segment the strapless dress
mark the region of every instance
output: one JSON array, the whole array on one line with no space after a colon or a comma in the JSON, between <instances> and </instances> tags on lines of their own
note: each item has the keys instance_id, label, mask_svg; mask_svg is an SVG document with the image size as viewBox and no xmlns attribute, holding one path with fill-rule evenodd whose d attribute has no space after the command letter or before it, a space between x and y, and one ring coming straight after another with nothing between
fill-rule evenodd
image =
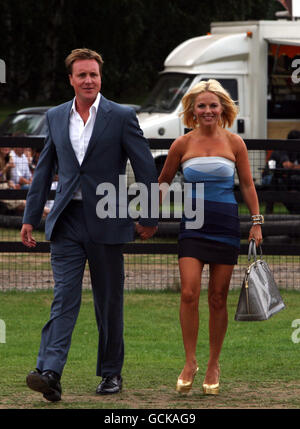
<instances>
[{"instance_id":1,"label":"strapless dress","mask_svg":"<svg viewBox=\"0 0 300 429\"><path fill-rule=\"evenodd\" d=\"M193 228L189 227L191 220L184 214L181 221L178 242L179 252L178 257L194 257L206 263L216 263L233 265L237 263L240 245L240 226L238 212L238 205L235 199L234 192L234 185L235 163L227 158L214 156L208 157L196 157L189 159L182 164L182 168L185 182L190 184L188 188L189 196L192 202L192 208L203 207L203 225L199 228ZM199 192L196 185L198 183L204 183L204 192ZM198 197L204 199L201 204L196 205Z\"/></svg>"}]
</instances>

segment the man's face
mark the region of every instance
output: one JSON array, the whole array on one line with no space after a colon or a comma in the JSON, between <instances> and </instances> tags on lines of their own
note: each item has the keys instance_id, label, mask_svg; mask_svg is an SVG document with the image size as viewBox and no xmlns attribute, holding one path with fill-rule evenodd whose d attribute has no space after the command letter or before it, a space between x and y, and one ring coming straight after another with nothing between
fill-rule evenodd
<instances>
[{"instance_id":1,"label":"man's face","mask_svg":"<svg viewBox=\"0 0 300 429\"><path fill-rule=\"evenodd\" d=\"M14 151L18 157L21 157L24 152L24 148L18 147L17 147L13 149L15 150Z\"/></svg>"},{"instance_id":2,"label":"man's face","mask_svg":"<svg viewBox=\"0 0 300 429\"><path fill-rule=\"evenodd\" d=\"M69 75L70 84L74 89L75 95L79 102L92 105L97 96L98 92L100 92L101 86L101 78L98 64L96 60L92 59L86 59L84 60L77 60L73 63L72 68L72 74Z\"/></svg>"}]
</instances>

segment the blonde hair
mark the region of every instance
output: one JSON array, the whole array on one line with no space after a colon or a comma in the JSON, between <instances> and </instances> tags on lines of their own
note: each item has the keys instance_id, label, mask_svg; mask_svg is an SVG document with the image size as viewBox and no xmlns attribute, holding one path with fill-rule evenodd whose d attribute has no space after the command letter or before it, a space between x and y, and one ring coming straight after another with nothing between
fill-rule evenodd
<instances>
[{"instance_id":1,"label":"blonde hair","mask_svg":"<svg viewBox=\"0 0 300 429\"><path fill-rule=\"evenodd\" d=\"M213 79L209 79L208 81L202 81L194 86L190 91L186 93L182 99L183 110L180 114L180 116L183 116L183 121L185 125L189 128L196 128L198 124L194 114L194 107L196 98L200 94L208 91L214 93L218 97L223 108L223 111L221 115L220 126L224 127L231 127L238 113L238 109L235 103L231 98L230 95L222 86L217 80Z\"/></svg>"},{"instance_id":2,"label":"blonde hair","mask_svg":"<svg viewBox=\"0 0 300 429\"><path fill-rule=\"evenodd\" d=\"M95 51L85 48L79 48L71 51L71 53L67 56L65 60L65 64L68 74L72 74L72 66L75 61L78 60L92 59L96 60L99 66L99 71L101 76L103 64L104 62L100 54L99 54Z\"/></svg>"}]
</instances>

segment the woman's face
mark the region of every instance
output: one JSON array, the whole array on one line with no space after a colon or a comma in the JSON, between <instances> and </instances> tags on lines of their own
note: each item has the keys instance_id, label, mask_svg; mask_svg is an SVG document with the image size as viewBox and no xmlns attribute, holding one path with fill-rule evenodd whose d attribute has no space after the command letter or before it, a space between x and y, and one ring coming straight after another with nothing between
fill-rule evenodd
<instances>
[{"instance_id":1,"label":"woman's face","mask_svg":"<svg viewBox=\"0 0 300 429\"><path fill-rule=\"evenodd\" d=\"M198 125L211 125L218 124L221 118L221 113L222 115L223 109L219 97L211 92L208 91L201 93L196 97L193 112L197 119Z\"/></svg>"}]
</instances>

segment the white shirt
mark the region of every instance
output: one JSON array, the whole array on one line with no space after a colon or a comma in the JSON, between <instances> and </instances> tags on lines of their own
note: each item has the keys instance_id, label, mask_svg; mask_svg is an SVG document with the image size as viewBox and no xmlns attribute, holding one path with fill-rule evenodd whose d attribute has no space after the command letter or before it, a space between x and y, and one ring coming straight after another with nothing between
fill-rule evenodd
<instances>
[{"instance_id":1,"label":"white shirt","mask_svg":"<svg viewBox=\"0 0 300 429\"><path fill-rule=\"evenodd\" d=\"M15 167L11 169L11 179L15 184L19 184L20 177L24 177L26 179L30 180L32 176L31 172L30 172L28 159L24 153L20 156L19 156L12 150L10 154Z\"/></svg>"},{"instance_id":2,"label":"white shirt","mask_svg":"<svg viewBox=\"0 0 300 429\"><path fill-rule=\"evenodd\" d=\"M96 116L100 100L100 94L99 92L93 104L89 110L89 116L87 121L85 124L76 109L75 98L74 98L72 107L70 112L69 131L70 140L74 151L78 161L80 165L81 165L85 155L93 130L96 118ZM80 188L74 195L73 199L83 199Z\"/></svg>"}]
</instances>

